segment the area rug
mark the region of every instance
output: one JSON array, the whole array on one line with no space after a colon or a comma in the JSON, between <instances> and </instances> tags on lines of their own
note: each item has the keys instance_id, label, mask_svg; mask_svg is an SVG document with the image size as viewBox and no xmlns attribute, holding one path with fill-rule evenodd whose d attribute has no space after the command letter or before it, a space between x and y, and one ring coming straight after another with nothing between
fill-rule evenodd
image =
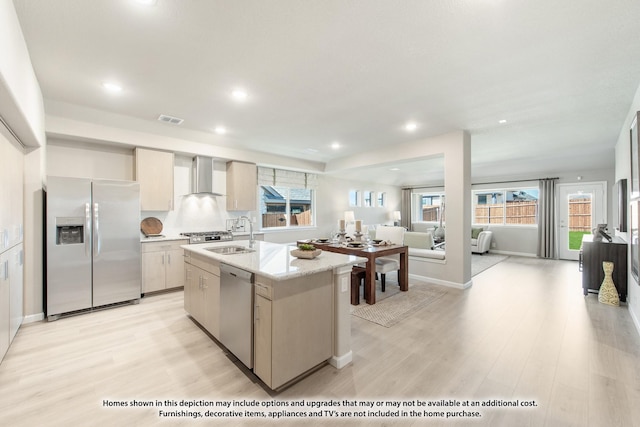
<instances>
[{"instance_id":1,"label":"area rug","mask_svg":"<svg viewBox=\"0 0 640 427\"><path fill-rule=\"evenodd\" d=\"M492 254L488 253L482 255L476 254L472 254L472 263L471 267L472 277L503 261L509 257L504 255Z\"/></svg>"},{"instance_id":2,"label":"area rug","mask_svg":"<svg viewBox=\"0 0 640 427\"><path fill-rule=\"evenodd\" d=\"M362 300L359 306L351 306L351 314L366 320L388 328L398 323L413 313L440 299L446 293L435 286L427 284L410 284L408 292L400 292L396 283L391 282L386 284L386 292L382 293L379 289L379 284L377 284L376 295L376 304L372 305L367 304Z\"/></svg>"}]
</instances>

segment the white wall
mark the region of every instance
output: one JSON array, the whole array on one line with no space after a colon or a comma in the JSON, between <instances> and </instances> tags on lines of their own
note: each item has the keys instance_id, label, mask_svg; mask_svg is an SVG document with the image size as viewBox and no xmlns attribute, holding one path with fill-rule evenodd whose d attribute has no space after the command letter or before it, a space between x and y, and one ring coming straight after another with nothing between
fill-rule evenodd
<instances>
[{"instance_id":1,"label":"white wall","mask_svg":"<svg viewBox=\"0 0 640 427\"><path fill-rule=\"evenodd\" d=\"M41 192L44 173L44 148L46 144L42 94L31 64L28 51L12 1L2 0L0 4L0 26L2 33L0 41L0 115L27 148L24 163L24 175L23 179L24 193L24 286L23 311L28 321L42 313L42 203ZM0 183L0 191L4 191L4 183Z\"/></svg>"},{"instance_id":2,"label":"white wall","mask_svg":"<svg viewBox=\"0 0 640 427\"><path fill-rule=\"evenodd\" d=\"M51 138L48 142L47 157L47 175L83 178L113 179L120 180L133 180L134 161L133 152L131 148L63 141Z\"/></svg>"},{"instance_id":3,"label":"white wall","mask_svg":"<svg viewBox=\"0 0 640 427\"><path fill-rule=\"evenodd\" d=\"M627 179L630 183L630 143L629 130L633 119L637 111L640 111L640 86L636 93L619 135L615 150L615 179ZM630 270L631 263L629 260L628 285L628 308L637 330L640 335L640 286L634 279ZM625 233L619 235L628 242L630 241L629 235ZM628 218L628 227L630 224L630 218Z\"/></svg>"},{"instance_id":4,"label":"white wall","mask_svg":"<svg viewBox=\"0 0 640 427\"><path fill-rule=\"evenodd\" d=\"M207 194L191 194L191 182L192 158L190 157L176 155L174 162L174 203L175 209L171 211L142 211L142 217L154 216L161 220L164 226L163 233L169 235L175 235L181 232L190 232L220 230L226 230L226 219L245 215L254 217L256 213L246 212L236 212L230 213L226 211L226 196L214 196ZM222 194L226 194L226 161L214 161L213 180L213 191Z\"/></svg>"},{"instance_id":5,"label":"white wall","mask_svg":"<svg viewBox=\"0 0 640 427\"><path fill-rule=\"evenodd\" d=\"M471 286L471 250L469 237L471 233L471 143L469 134L464 131L455 131L446 134L395 145L391 147L333 160L327 164L327 170L336 173L342 170L362 167L387 165L397 161L424 159L444 156L444 185L447 196L447 250L445 263L433 265L433 277L437 277L451 286L460 287Z\"/></svg>"},{"instance_id":6,"label":"white wall","mask_svg":"<svg viewBox=\"0 0 640 427\"><path fill-rule=\"evenodd\" d=\"M26 146L37 147L45 145L44 107L41 91L32 66L29 55L16 13L13 2L8 0L1 0L0 5L0 28L2 28L2 35L0 39L0 77L0 114L3 118Z\"/></svg>"},{"instance_id":7,"label":"white wall","mask_svg":"<svg viewBox=\"0 0 640 427\"><path fill-rule=\"evenodd\" d=\"M319 187L316 193L316 227L297 231L266 231L266 241L286 243L313 237L328 236L336 227L337 221L344 216L345 210L354 210L357 219L362 219L365 224L391 223L391 212L400 208L400 188L357 181L348 181L325 175L319 175ZM187 231L225 230L227 218L235 218L241 215L257 216L257 212L226 212L226 200L224 196L190 195L191 157L176 155L175 159L174 174L175 178L174 191L176 209L168 212L142 211L142 217L155 216L163 222L164 234L176 234ZM134 155L132 148L112 147L106 145L51 139L47 151L47 175L82 177L98 179L114 179L133 180ZM354 189L386 192L386 207L350 208L348 204L349 190ZM226 193L226 161L214 161L214 188L221 193Z\"/></svg>"},{"instance_id":8,"label":"white wall","mask_svg":"<svg viewBox=\"0 0 640 427\"><path fill-rule=\"evenodd\" d=\"M187 156L202 155L225 160L236 160L289 169L316 172L321 172L324 165L320 162L302 159L284 157L269 153L250 151L227 146L215 145L215 141L203 142L178 138L162 134L135 130L123 127L118 127L117 122L124 122L132 126L136 125L143 127L150 122L140 119L134 119L99 111L94 111L82 108L71 108L71 112L79 114L73 118L61 117L52 114L51 110L59 110L60 103L47 103L46 128L48 136L65 141L85 141L97 144L106 144L128 148L139 147L171 151ZM93 118L94 122L85 121ZM63 112L68 113L66 107Z\"/></svg>"},{"instance_id":9,"label":"white wall","mask_svg":"<svg viewBox=\"0 0 640 427\"><path fill-rule=\"evenodd\" d=\"M344 211L354 211L355 219L363 221L363 225L392 224L391 213L400 209L400 203L401 191L399 187L376 184L360 181L346 180L327 175L321 177L320 184L317 194L317 207L318 237L328 237L332 231L337 231L339 219L344 219ZM349 207L349 194L350 190L386 192L386 207Z\"/></svg>"}]
</instances>

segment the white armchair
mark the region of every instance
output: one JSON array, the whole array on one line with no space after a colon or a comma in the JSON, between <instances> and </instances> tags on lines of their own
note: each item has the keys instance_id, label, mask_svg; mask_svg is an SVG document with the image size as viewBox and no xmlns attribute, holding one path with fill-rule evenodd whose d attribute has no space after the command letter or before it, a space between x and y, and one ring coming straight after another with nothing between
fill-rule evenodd
<instances>
[{"instance_id":1,"label":"white armchair","mask_svg":"<svg viewBox=\"0 0 640 427\"><path fill-rule=\"evenodd\" d=\"M481 254L489 252L491 246L492 236L492 231L485 230L478 233L476 238L474 239L472 234L471 245L471 249L472 253L477 253Z\"/></svg>"},{"instance_id":2,"label":"white armchair","mask_svg":"<svg viewBox=\"0 0 640 427\"><path fill-rule=\"evenodd\" d=\"M382 226L376 227L376 239L387 241L389 241L393 244L402 245L404 244L404 237L405 229L402 227L392 226L394 227ZM375 262L376 273L381 274L381 290L385 293L385 287L386 273L400 270L400 265L398 257L378 257Z\"/></svg>"}]
</instances>

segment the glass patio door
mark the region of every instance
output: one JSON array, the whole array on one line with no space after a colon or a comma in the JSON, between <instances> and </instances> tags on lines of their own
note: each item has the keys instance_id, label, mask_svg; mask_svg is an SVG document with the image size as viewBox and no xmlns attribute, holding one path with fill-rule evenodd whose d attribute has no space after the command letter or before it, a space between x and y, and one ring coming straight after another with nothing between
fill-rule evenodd
<instances>
[{"instance_id":1,"label":"glass patio door","mask_svg":"<svg viewBox=\"0 0 640 427\"><path fill-rule=\"evenodd\" d=\"M590 234L597 224L607 224L606 205L606 182L595 182L594 183L558 184L558 251L560 259L578 260L581 242L583 234Z\"/></svg>"}]
</instances>

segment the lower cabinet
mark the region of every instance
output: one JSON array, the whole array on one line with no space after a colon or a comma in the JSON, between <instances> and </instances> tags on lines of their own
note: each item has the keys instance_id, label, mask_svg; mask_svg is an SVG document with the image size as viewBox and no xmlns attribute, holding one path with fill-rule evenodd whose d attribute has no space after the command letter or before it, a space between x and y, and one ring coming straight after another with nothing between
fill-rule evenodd
<instances>
[{"instance_id":1,"label":"lower cabinet","mask_svg":"<svg viewBox=\"0 0 640 427\"><path fill-rule=\"evenodd\" d=\"M332 272L328 271L309 276L276 282L260 276L256 277L254 304L254 372L270 389L277 389L332 357Z\"/></svg>"},{"instance_id":2,"label":"lower cabinet","mask_svg":"<svg viewBox=\"0 0 640 427\"><path fill-rule=\"evenodd\" d=\"M23 310L23 298L24 254L23 244L19 244L10 250L9 265L10 307L9 311L10 317L10 341L12 341L22 323L24 317Z\"/></svg>"},{"instance_id":3,"label":"lower cabinet","mask_svg":"<svg viewBox=\"0 0 640 427\"><path fill-rule=\"evenodd\" d=\"M591 291L597 294L604 279L605 275L603 268L603 261L614 262L614 267L612 278L619 295L620 301L626 302L627 292L627 256L628 246L626 242L619 237L614 236L611 243L605 240L599 241L593 241L593 235L583 235L581 250L582 280L583 292L585 296Z\"/></svg>"},{"instance_id":4,"label":"lower cabinet","mask_svg":"<svg viewBox=\"0 0 640 427\"><path fill-rule=\"evenodd\" d=\"M201 258L196 255L192 254L185 258L184 277L184 308L192 317L212 335L218 340L220 334L220 275L219 266L209 259Z\"/></svg>"},{"instance_id":5,"label":"lower cabinet","mask_svg":"<svg viewBox=\"0 0 640 427\"><path fill-rule=\"evenodd\" d=\"M270 297L262 296L271 290L266 290L263 285L256 284L255 292L254 309L254 373L266 383L270 386L272 385L266 382L271 380L271 368L272 362L271 358L272 352L272 302Z\"/></svg>"},{"instance_id":6,"label":"lower cabinet","mask_svg":"<svg viewBox=\"0 0 640 427\"><path fill-rule=\"evenodd\" d=\"M10 303L9 260L10 255L9 251L0 254L0 361L4 356L9 348L10 340Z\"/></svg>"},{"instance_id":7,"label":"lower cabinet","mask_svg":"<svg viewBox=\"0 0 640 427\"><path fill-rule=\"evenodd\" d=\"M23 245L19 244L1 254L0 255L0 361L4 357L23 320L23 262L24 256L23 249Z\"/></svg>"},{"instance_id":8,"label":"lower cabinet","mask_svg":"<svg viewBox=\"0 0 640 427\"><path fill-rule=\"evenodd\" d=\"M146 293L185 286L184 285L184 250L179 247L182 245L188 244L188 240L177 240L173 241L149 242L142 243L142 294Z\"/></svg>"}]
</instances>

